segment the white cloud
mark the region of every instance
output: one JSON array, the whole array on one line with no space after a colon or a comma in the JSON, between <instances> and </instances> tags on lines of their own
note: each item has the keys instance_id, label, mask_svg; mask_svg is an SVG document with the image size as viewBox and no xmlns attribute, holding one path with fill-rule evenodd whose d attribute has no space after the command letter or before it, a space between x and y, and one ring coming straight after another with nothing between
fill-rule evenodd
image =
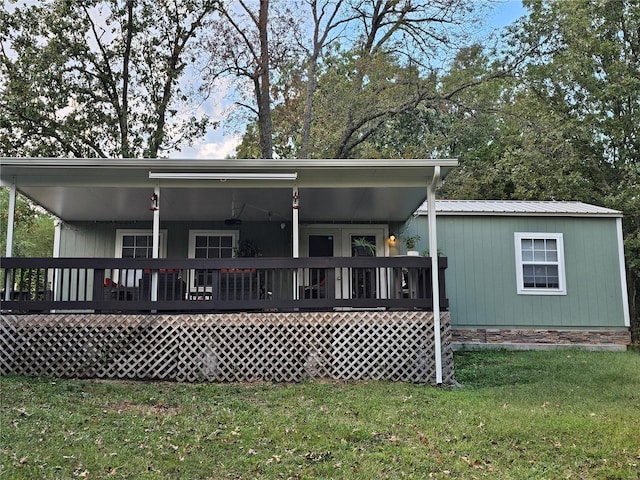
<instances>
[{"instance_id":1,"label":"white cloud","mask_svg":"<svg viewBox=\"0 0 640 480\"><path fill-rule=\"evenodd\" d=\"M235 153L236 147L240 144L241 138L239 137L227 137L215 142L206 142L200 143L192 147L186 147L181 150L171 155L171 157L176 158L216 159L224 159L229 155Z\"/></svg>"}]
</instances>

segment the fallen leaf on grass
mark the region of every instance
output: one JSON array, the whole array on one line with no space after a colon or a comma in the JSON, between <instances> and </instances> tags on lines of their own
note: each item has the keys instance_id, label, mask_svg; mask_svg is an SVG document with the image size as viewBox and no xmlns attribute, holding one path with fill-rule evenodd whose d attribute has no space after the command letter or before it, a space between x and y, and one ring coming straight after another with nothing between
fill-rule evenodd
<instances>
[{"instance_id":1,"label":"fallen leaf on grass","mask_svg":"<svg viewBox=\"0 0 640 480\"><path fill-rule=\"evenodd\" d=\"M268 464L273 463L279 463L281 460L281 456L277 455L273 455L273 456L266 460L267 465Z\"/></svg>"}]
</instances>

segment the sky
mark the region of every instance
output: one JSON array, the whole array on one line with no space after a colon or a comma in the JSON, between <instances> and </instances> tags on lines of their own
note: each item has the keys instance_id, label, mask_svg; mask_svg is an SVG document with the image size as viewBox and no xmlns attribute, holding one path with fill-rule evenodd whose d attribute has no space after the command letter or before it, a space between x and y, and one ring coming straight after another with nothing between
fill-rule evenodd
<instances>
[{"instance_id":1,"label":"sky","mask_svg":"<svg viewBox=\"0 0 640 480\"><path fill-rule=\"evenodd\" d=\"M216 129L208 131L205 137L198 143L175 152L170 156L174 158L199 158L222 159L235 152L235 149L241 140L241 135L225 126L225 119L229 106L224 104L219 99L211 98L202 107L211 117L213 121L219 121L221 126ZM491 0L495 6L488 18L488 30L498 30L512 23L526 13L522 5L522 0ZM475 0L480 3L488 0ZM223 92L218 98L224 97Z\"/></svg>"}]
</instances>

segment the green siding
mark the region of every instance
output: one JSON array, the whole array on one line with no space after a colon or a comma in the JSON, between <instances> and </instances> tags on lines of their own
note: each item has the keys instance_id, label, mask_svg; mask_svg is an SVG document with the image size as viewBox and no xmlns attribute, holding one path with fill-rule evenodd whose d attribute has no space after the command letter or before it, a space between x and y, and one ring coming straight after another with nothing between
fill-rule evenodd
<instances>
[{"instance_id":1,"label":"green siding","mask_svg":"<svg viewBox=\"0 0 640 480\"><path fill-rule=\"evenodd\" d=\"M291 242L291 229L289 223L283 230L278 222L245 222L241 225L227 226L222 222L161 222L160 228L167 231L167 258L187 258L188 252L189 230L240 230L240 239L249 239L261 248L264 256L290 256L292 251ZM115 257L115 248L116 230L123 229L150 230L152 226L151 222L122 223L105 223L82 222L70 224L63 224L61 232L60 251L60 257Z\"/></svg>"},{"instance_id":2,"label":"green siding","mask_svg":"<svg viewBox=\"0 0 640 480\"><path fill-rule=\"evenodd\" d=\"M438 216L438 246L449 258L449 267L446 273L447 295L449 299L453 325L458 327L481 328L624 328L624 323L615 218L456 216ZM563 233L564 245L567 295L517 295L516 282L514 232L536 232ZM425 249L428 239L427 217L419 217L407 225L407 232L418 233L422 236L421 247Z\"/></svg>"},{"instance_id":3,"label":"green siding","mask_svg":"<svg viewBox=\"0 0 640 480\"><path fill-rule=\"evenodd\" d=\"M474 328L624 328L615 218L456 216L438 216L439 249L450 258L446 275L447 293L454 326ZM567 295L517 295L516 290L514 232L537 232L564 233L564 245ZM263 251L264 256L291 256L291 232L289 224L283 231L279 222L246 222L238 226L226 226L220 222L161 222L161 228L167 230L167 257L183 258L187 257L189 229L240 230L240 238L253 240ZM113 257L115 252L115 231L122 228L151 229L151 223L85 223L63 225L61 236L61 257ZM428 249L427 217L415 217L402 227L392 229L407 235L419 233L418 251ZM400 239L397 249L392 249L391 255L404 253L404 246Z\"/></svg>"}]
</instances>

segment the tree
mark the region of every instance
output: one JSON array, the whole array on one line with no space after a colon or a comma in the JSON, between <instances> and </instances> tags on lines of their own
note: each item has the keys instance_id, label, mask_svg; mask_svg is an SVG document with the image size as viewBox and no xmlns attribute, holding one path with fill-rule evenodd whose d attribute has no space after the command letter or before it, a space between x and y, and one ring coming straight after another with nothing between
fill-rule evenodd
<instances>
[{"instance_id":1,"label":"tree","mask_svg":"<svg viewBox=\"0 0 640 480\"><path fill-rule=\"evenodd\" d=\"M49 257L53 255L54 222L52 217L42 211L35 208L33 204L21 195L17 195L15 209L15 225L12 255L18 257ZM6 240L8 220L9 192L8 188L0 188L0 256L4 256L6 249Z\"/></svg>"},{"instance_id":2,"label":"tree","mask_svg":"<svg viewBox=\"0 0 640 480\"><path fill-rule=\"evenodd\" d=\"M632 333L636 341L640 340L640 253L639 245L640 225L640 153L640 3L629 0L580 0L571 2L531 0L524 3L531 11L527 23L522 25L515 39L525 45L535 45L537 54L526 72L527 81L549 109L565 117L569 126L588 125L592 133L582 146L583 151L602 158L607 168L608 181L603 192L602 203L623 210L630 304L633 321Z\"/></svg>"},{"instance_id":3,"label":"tree","mask_svg":"<svg viewBox=\"0 0 640 480\"><path fill-rule=\"evenodd\" d=\"M479 143L469 151L459 151L462 167L448 179L444 192L451 197L470 190L485 198L569 199L589 201L623 210L627 272L634 341L640 340L640 205L640 57L640 4L630 0L576 0L569 2L558 0L526 0L524 4L530 13L511 28L509 39L514 57L524 51L529 52L527 63L520 64L518 81L501 85L503 101L496 97L484 107L494 106L499 124L484 123L491 135L491 149L473 159L471 154L489 147L489 142ZM472 124L481 119L476 116L470 116ZM454 133L459 139L463 130Z\"/></svg>"},{"instance_id":4,"label":"tree","mask_svg":"<svg viewBox=\"0 0 640 480\"><path fill-rule=\"evenodd\" d=\"M297 113L298 133L290 139L296 156L343 158L357 156L357 148L390 119L412 109L433 94L433 70L456 44L463 41L463 30L481 11L479 3L468 0L406 0L401 2L389 0L305 0L286 4L307 6L307 24L292 13L285 14L292 37L297 40L297 45L282 33L282 20L267 26L270 36L279 38L277 45L268 49L270 60L273 112L289 108ZM255 22L234 23L230 13L227 17L237 38L224 34L222 42L229 45L222 50L214 51L213 60L224 60L226 68L213 69L212 77L217 78L222 71L248 77L264 70L256 54L260 44L258 35L245 33L240 42L237 37L239 31L248 32L239 25L248 25L254 29ZM336 108L329 130L317 121L332 107ZM324 142L320 153L313 137L325 137L328 132L335 138L329 143ZM265 131L272 124L264 124L257 107L257 132ZM276 124L272 115L273 132L294 129ZM282 79L295 80L294 84L283 82ZM291 119L290 112L281 119ZM279 14L268 18L284 18Z\"/></svg>"},{"instance_id":5,"label":"tree","mask_svg":"<svg viewBox=\"0 0 640 480\"><path fill-rule=\"evenodd\" d=\"M209 88L214 87L218 78L230 76L236 80L240 95L248 89L242 83L248 79L255 103L239 100L237 103L254 114L257 119L257 129L261 158L273 158L272 107L272 97L271 78L280 66L290 61L296 56L294 36L297 26L292 16L292 11L287 4L280 2L276 4L275 15L270 15L273 8L268 0L260 0L257 5L249 0L240 0L222 4L219 9L219 16L208 23L210 34L205 40L202 46L208 55L203 68L207 74Z\"/></svg>"},{"instance_id":6,"label":"tree","mask_svg":"<svg viewBox=\"0 0 640 480\"><path fill-rule=\"evenodd\" d=\"M4 79L0 85L0 148L4 156L146 157L156 158L201 135L210 122L206 115L192 114L191 93L182 81L192 59L192 42L217 5L219 0L181 0L160 3L150 0L93 0L85 1L51 0L0 11L0 68Z\"/></svg>"}]
</instances>

